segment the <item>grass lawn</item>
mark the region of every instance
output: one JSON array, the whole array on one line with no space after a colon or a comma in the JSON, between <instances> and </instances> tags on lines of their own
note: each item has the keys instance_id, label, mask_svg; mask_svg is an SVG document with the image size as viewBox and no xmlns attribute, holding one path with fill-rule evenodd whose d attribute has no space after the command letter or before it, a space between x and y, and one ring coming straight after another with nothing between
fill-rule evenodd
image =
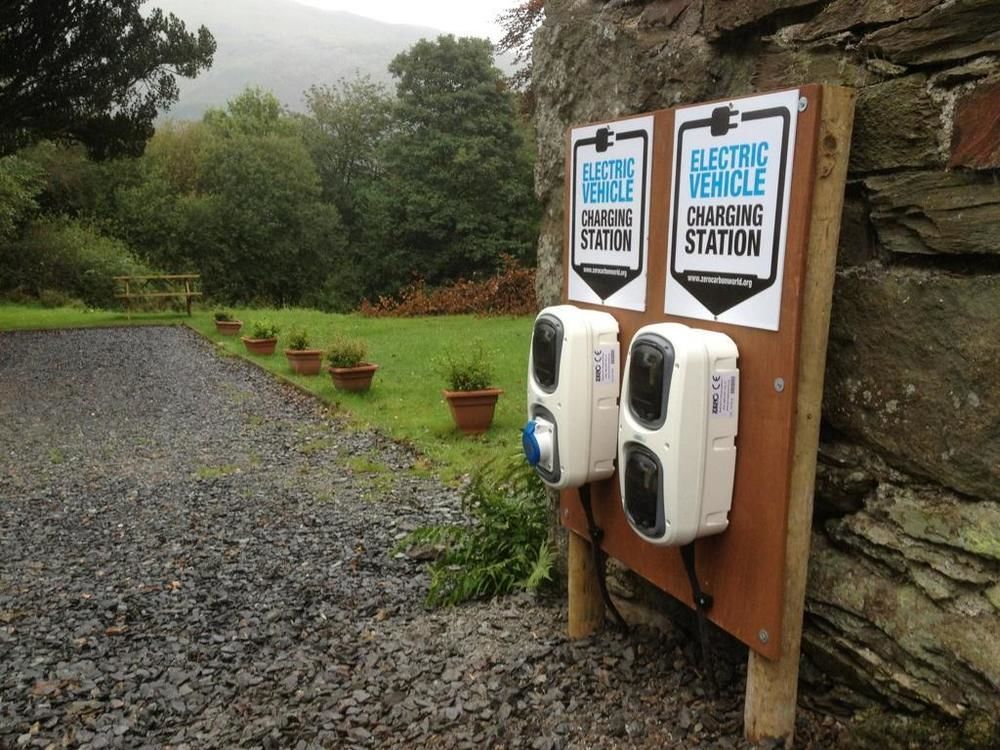
<instances>
[{"instance_id":1,"label":"grass lawn","mask_svg":"<svg viewBox=\"0 0 1000 750\"><path fill-rule=\"evenodd\" d=\"M283 343L280 337L276 354L262 357L248 355L240 339L217 334L211 312L196 312L193 316L165 314L133 314L131 324L169 324L186 323L219 345L221 351L247 359L298 384L349 415L356 424L374 426L390 436L411 443L430 460L427 469L449 481L463 475L495 457L520 453L520 429L525 420L526 369L532 317L480 318L469 316L448 316L421 318L366 318L355 315L339 315L301 309L266 310L233 308L234 317L244 321L244 333L252 320L265 317L275 322L285 336L292 328L304 328L316 348L323 348L340 334L365 339L369 346L369 359L380 365L370 392L358 394L335 391L327 373L313 377L292 375L283 352ZM504 389L491 430L480 438L467 438L456 431L441 393L444 383L436 368L438 359L447 351L472 346L479 340L495 364L495 385ZM0 330L79 327L130 324L124 313L102 311L90 312L68 308L47 308L0 304Z\"/></svg>"},{"instance_id":2,"label":"grass lawn","mask_svg":"<svg viewBox=\"0 0 1000 750\"><path fill-rule=\"evenodd\" d=\"M24 330L97 327L128 325L171 325L187 320L186 314L173 312L133 313L130 317L121 311L92 310L70 307L49 308L38 305L28 305L0 303L0 330Z\"/></svg>"}]
</instances>

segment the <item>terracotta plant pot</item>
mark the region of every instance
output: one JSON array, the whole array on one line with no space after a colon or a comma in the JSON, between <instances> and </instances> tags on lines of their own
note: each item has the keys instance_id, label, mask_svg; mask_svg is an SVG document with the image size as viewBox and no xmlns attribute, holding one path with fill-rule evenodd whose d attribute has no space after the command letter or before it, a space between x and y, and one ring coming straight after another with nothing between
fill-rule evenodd
<instances>
[{"instance_id":1,"label":"terracotta plant pot","mask_svg":"<svg viewBox=\"0 0 1000 750\"><path fill-rule=\"evenodd\" d=\"M276 346L277 338L257 339L246 337L240 337L249 353L257 355L270 355L274 353Z\"/></svg>"},{"instance_id":2,"label":"terracotta plant pot","mask_svg":"<svg viewBox=\"0 0 1000 750\"><path fill-rule=\"evenodd\" d=\"M442 392L448 403L456 425L461 432L468 435L475 435L485 433L492 422L498 397L504 392L500 389L493 388L475 391L457 391L443 390Z\"/></svg>"},{"instance_id":3,"label":"terracotta plant pot","mask_svg":"<svg viewBox=\"0 0 1000 750\"><path fill-rule=\"evenodd\" d=\"M222 321L216 320L215 325L218 332L223 335L231 336L235 336L239 331L242 326L242 321L235 320L227 321Z\"/></svg>"},{"instance_id":4,"label":"terracotta plant pot","mask_svg":"<svg viewBox=\"0 0 1000 750\"><path fill-rule=\"evenodd\" d=\"M355 392L365 391L369 389L378 365L369 363L360 363L354 367L327 367L336 389Z\"/></svg>"},{"instance_id":5,"label":"terracotta plant pot","mask_svg":"<svg viewBox=\"0 0 1000 750\"><path fill-rule=\"evenodd\" d=\"M294 373L302 375L315 375L319 373L322 363L322 351L317 349L310 349L298 350L286 349L284 352Z\"/></svg>"}]
</instances>

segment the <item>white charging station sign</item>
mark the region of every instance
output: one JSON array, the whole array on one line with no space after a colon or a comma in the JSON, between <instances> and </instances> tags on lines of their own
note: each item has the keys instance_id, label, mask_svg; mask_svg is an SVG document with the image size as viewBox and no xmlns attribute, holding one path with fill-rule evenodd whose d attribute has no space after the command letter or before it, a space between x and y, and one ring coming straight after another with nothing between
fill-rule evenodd
<instances>
[{"instance_id":1,"label":"white charging station sign","mask_svg":"<svg viewBox=\"0 0 1000 750\"><path fill-rule=\"evenodd\" d=\"M668 231L668 264L665 298L665 313L775 331L779 329L781 297L799 94L797 90L740 99L726 104L701 105L677 110L675 120L671 212Z\"/></svg>"},{"instance_id":2,"label":"white charging station sign","mask_svg":"<svg viewBox=\"0 0 1000 750\"><path fill-rule=\"evenodd\" d=\"M646 116L603 125L574 128L571 134L572 199L568 299L645 312L646 300L651 160L654 117Z\"/></svg>"}]
</instances>

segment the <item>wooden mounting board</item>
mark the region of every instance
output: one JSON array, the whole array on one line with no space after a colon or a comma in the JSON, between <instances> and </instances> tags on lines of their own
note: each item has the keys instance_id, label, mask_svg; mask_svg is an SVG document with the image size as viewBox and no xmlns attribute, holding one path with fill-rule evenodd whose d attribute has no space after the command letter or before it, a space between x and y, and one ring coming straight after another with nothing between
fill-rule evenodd
<instances>
[{"instance_id":1,"label":"wooden mounting board","mask_svg":"<svg viewBox=\"0 0 1000 750\"><path fill-rule=\"evenodd\" d=\"M822 107L822 85L807 85L798 90L809 106L798 114L779 328L777 332L672 316L663 313L667 263L667 245L674 128L674 110L655 111L654 126L646 312L572 302L578 306L612 313L620 323L622 360L634 334L644 324L668 321L724 332L734 340L740 351L740 410L735 485L729 528L723 534L698 540L696 558L702 588L715 597L708 618L763 656L776 660L781 654L781 637L785 582L786 543L802 329L803 294ZM617 474L609 480L592 485L593 508L598 525L604 530L603 551L689 606L694 606L678 549L657 547L642 540L630 529L622 510ZM560 514L563 525L587 539L587 525L575 489L561 493ZM566 221L571 221L571 179L565 179ZM564 244L564 274L569 274L568 242ZM568 134L566 175L572 175ZM785 389L776 391L775 380L782 379ZM568 282L564 276L564 302Z\"/></svg>"}]
</instances>

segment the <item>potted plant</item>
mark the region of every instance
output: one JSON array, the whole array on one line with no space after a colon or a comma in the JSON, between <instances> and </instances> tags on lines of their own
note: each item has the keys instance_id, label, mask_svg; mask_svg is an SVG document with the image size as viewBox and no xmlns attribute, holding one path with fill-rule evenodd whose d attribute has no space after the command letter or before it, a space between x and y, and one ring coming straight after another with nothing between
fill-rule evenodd
<instances>
[{"instance_id":1,"label":"potted plant","mask_svg":"<svg viewBox=\"0 0 1000 750\"><path fill-rule=\"evenodd\" d=\"M251 336L241 338L249 353L259 355L271 355L275 351L279 329L274 323L266 319L261 319L251 322Z\"/></svg>"},{"instance_id":2,"label":"potted plant","mask_svg":"<svg viewBox=\"0 0 1000 750\"><path fill-rule=\"evenodd\" d=\"M488 429L493 419L497 400L504 391L491 386L493 375L492 367L481 344L475 348L462 354L450 353L442 360L441 368L448 386L442 392L449 405L455 423L459 430L467 435L482 434Z\"/></svg>"},{"instance_id":3,"label":"potted plant","mask_svg":"<svg viewBox=\"0 0 1000 750\"><path fill-rule=\"evenodd\" d=\"M219 310L214 313L215 326L218 332L223 335L233 336L237 334L242 326L242 321L235 320L229 311Z\"/></svg>"},{"instance_id":4,"label":"potted plant","mask_svg":"<svg viewBox=\"0 0 1000 750\"><path fill-rule=\"evenodd\" d=\"M365 342L359 339L340 338L329 347L326 355L329 365L328 369L331 375L335 387L340 390L351 391L355 392L368 390L378 365L366 362L367 346Z\"/></svg>"},{"instance_id":5,"label":"potted plant","mask_svg":"<svg viewBox=\"0 0 1000 750\"><path fill-rule=\"evenodd\" d=\"M322 363L322 350L309 348L309 340L307 334L302 329L295 329L289 335L285 354L294 373L302 375L315 375L319 373Z\"/></svg>"}]
</instances>

